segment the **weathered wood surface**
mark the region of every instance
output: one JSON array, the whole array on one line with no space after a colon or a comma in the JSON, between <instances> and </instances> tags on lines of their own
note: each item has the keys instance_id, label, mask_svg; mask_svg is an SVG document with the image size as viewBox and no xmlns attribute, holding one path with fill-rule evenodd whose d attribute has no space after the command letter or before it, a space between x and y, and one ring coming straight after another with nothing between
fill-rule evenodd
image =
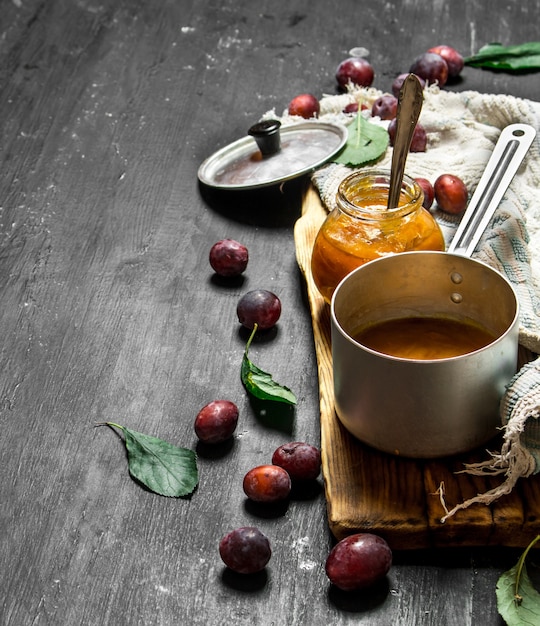
<instances>
[{"instance_id":1,"label":"weathered wood surface","mask_svg":"<svg viewBox=\"0 0 540 626\"><path fill-rule=\"evenodd\" d=\"M435 43L450 43L467 54L489 41L512 43L538 39L540 3L474 2L306 2L178 0L0 0L0 470L0 589L0 624L8 626L223 624L295 625L300 624L438 625L499 624L494 591L497 576L518 558L516 550L490 549L397 552L386 590L368 597L342 595L329 588L323 564L331 544L323 492L292 500L286 510L264 515L246 503L240 484L246 470L269 459L274 447L292 438L319 441L319 403L314 344L303 280L296 263L292 226L300 214L302 181L265 194L202 194L197 183L197 167L214 150L238 138L268 109L283 110L292 96L302 92L335 93L334 67L354 45L367 47L377 71L375 86L384 90L413 57ZM236 301L245 290L258 287L274 289L283 301L283 314L276 335L251 347L257 362L297 392L299 400L292 434L270 427L254 415L239 381L239 366L246 338L236 322ZM146 492L128 476L123 445L113 432L93 425L107 419L199 451L200 486L191 499L168 499ZM265 575L241 581L225 572L217 553L218 540L228 529L245 524L257 524L271 539L274 555ZM233 446L213 453L196 446L192 420L203 403L226 396L240 405L241 420ZM214 280L206 259L212 242L226 236L244 241L252 255L245 279L232 286ZM538 74L515 76L466 69L456 88L510 94L540 100Z\"/></svg>"}]
</instances>

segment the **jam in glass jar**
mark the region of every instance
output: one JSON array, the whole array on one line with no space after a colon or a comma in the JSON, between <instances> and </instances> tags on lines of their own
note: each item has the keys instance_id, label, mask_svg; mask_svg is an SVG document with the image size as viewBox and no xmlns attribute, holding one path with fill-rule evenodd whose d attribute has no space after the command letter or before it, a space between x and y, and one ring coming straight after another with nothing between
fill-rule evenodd
<instances>
[{"instance_id":1,"label":"jam in glass jar","mask_svg":"<svg viewBox=\"0 0 540 626\"><path fill-rule=\"evenodd\" d=\"M353 270L367 262L386 255L415 250L443 251L445 247L444 237L440 228L431 213L422 206L423 192L418 184L409 176L404 175L397 208L387 209L390 180L390 172L386 170L367 169L354 173L343 180L339 186L336 199L336 207L329 214L317 234L312 253L311 268L314 281L323 298L329 303L335 289L341 280Z\"/></svg>"}]
</instances>

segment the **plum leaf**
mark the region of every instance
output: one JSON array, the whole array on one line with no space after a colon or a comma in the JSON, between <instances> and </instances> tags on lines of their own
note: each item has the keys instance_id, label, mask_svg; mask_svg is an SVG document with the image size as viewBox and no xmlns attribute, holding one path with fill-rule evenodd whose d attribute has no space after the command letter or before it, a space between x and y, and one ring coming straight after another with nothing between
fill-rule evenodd
<instances>
[{"instance_id":1,"label":"plum leaf","mask_svg":"<svg viewBox=\"0 0 540 626\"><path fill-rule=\"evenodd\" d=\"M503 618L508 626L526 626L540 623L540 593L535 589L526 569L525 560L529 551L540 538L539 534L529 545L523 553L515 566L500 576L497 583L496 591L498 612Z\"/></svg>"},{"instance_id":2,"label":"plum leaf","mask_svg":"<svg viewBox=\"0 0 540 626\"><path fill-rule=\"evenodd\" d=\"M249 348L257 330L258 326L255 324L245 348L241 366L241 379L247 391L258 399L282 402L291 405L295 405L297 400L295 394L288 388L275 382L270 374L264 371L251 362L248 356Z\"/></svg>"},{"instance_id":3,"label":"plum leaf","mask_svg":"<svg viewBox=\"0 0 540 626\"><path fill-rule=\"evenodd\" d=\"M361 113L357 113L356 121L350 124L348 128L348 138L344 148L332 161L350 166L359 166L374 162L381 158L385 153L389 143L389 136L387 130L383 127L372 123L365 119Z\"/></svg>"},{"instance_id":4,"label":"plum leaf","mask_svg":"<svg viewBox=\"0 0 540 626\"><path fill-rule=\"evenodd\" d=\"M472 67L515 72L540 69L540 42L528 42L519 45L505 46L499 43L490 43L482 47L477 54L464 58L464 64Z\"/></svg>"},{"instance_id":5,"label":"plum leaf","mask_svg":"<svg viewBox=\"0 0 540 626\"><path fill-rule=\"evenodd\" d=\"M128 457L128 465L131 476L152 491L160 495L171 497L187 496L193 492L198 482L198 474L196 454L192 450L175 446L161 439L140 433L112 422L105 422L108 427L120 429L123 433Z\"/></svg>"}]
</instances>

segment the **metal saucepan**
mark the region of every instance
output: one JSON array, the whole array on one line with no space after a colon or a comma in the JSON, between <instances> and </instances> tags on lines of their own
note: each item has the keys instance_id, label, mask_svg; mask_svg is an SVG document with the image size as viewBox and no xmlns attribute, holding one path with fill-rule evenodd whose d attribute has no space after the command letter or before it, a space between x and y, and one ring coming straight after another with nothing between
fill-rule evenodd
<instances>
[{"instance_id":1,"label":"metal saucepan","mask_svg":"<svg viewBox=\"0 0 540 626\"><path fill-rule=\"evenodd\" d=\"M433 458L456 454L476 448L495 436L500 425L499 406L505 387L517 370L519 303L511 283L496 270L470 257L482 233L535 136L535 130L526 125L516 124L504 129L484 174L470 202L448 252L410 252L387 256L365 264L348 275L335 290L331 305L332 349L336 414L345 427L360 440L382 451L414 458ZM355 339L361 329L385 320L407 317L426 317L447 318L480 325L491 332L493 339L484 347L458 356L432 359L393 356L365 346Z\"/></svg>"}]
</instances>

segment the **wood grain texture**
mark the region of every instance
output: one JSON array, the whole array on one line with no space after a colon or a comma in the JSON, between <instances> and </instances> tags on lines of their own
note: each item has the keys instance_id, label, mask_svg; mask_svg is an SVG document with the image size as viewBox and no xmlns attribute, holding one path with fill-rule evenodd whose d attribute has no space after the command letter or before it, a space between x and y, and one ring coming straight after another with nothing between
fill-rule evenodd
<instances>
[{"instance_id":1,"label":"wood grain texture","mask_svg":"<svg viewBox=\"0 0 540 626\"><path fill-rule=\"evenodd\" d=\"M495 549L396 551L386 587L368 595L345 595L330 587L323 568L332 543L322 482L310 493L299 494L284 507L263 511L247 502L240 486L244 473L269 458L277 446L291 439L320 443L320 411L315 344L304 280L296 261L293 227L300 215L305 179L259 193L215 194L197 184L197 168L208 155L237 139L268 110L282 111L293 96L302 92L335 93L335 68L353 46L367 46L376 69L375 87L385 90L416 54L444 40L469 54L488 41L513 42L537 39L539 2L485 4L458 0L377 3L353 0L330 3L294 0L286 4L263 0L0 0L0 588L1 626L98 626L243 625L280 626L321 625L408 626L499 624L493 587L499 573L516 562L518 551ZM274 289L284 304L278 328L251 345L252 359L294 390L299 399L291 429L285 431L254 412L238 376L247 334L239 329L235 309L241 293L256 288ZM112 431L94 425L106 418L197 451L201 484L190 499L168 499L148 493L129 477L123 444ZM222 534L246 523L259 526L272 542L273 556L265 574L248 580L229 575L216 550ZM211 450L198 445L192 428L196 412L208 401L222 397L238 402L240 425L230 445ZM510 93L540 101L540 86L534 75L514 76L468 69L451 89ZM215 279L207 263L210 246L224 236L242 241L251 252L245 277L229 284ZM527 524L536 525L539 503L533 490L524 507ZM408 507L407 518L420 515Z\"/></svg>"}]
</instances>

